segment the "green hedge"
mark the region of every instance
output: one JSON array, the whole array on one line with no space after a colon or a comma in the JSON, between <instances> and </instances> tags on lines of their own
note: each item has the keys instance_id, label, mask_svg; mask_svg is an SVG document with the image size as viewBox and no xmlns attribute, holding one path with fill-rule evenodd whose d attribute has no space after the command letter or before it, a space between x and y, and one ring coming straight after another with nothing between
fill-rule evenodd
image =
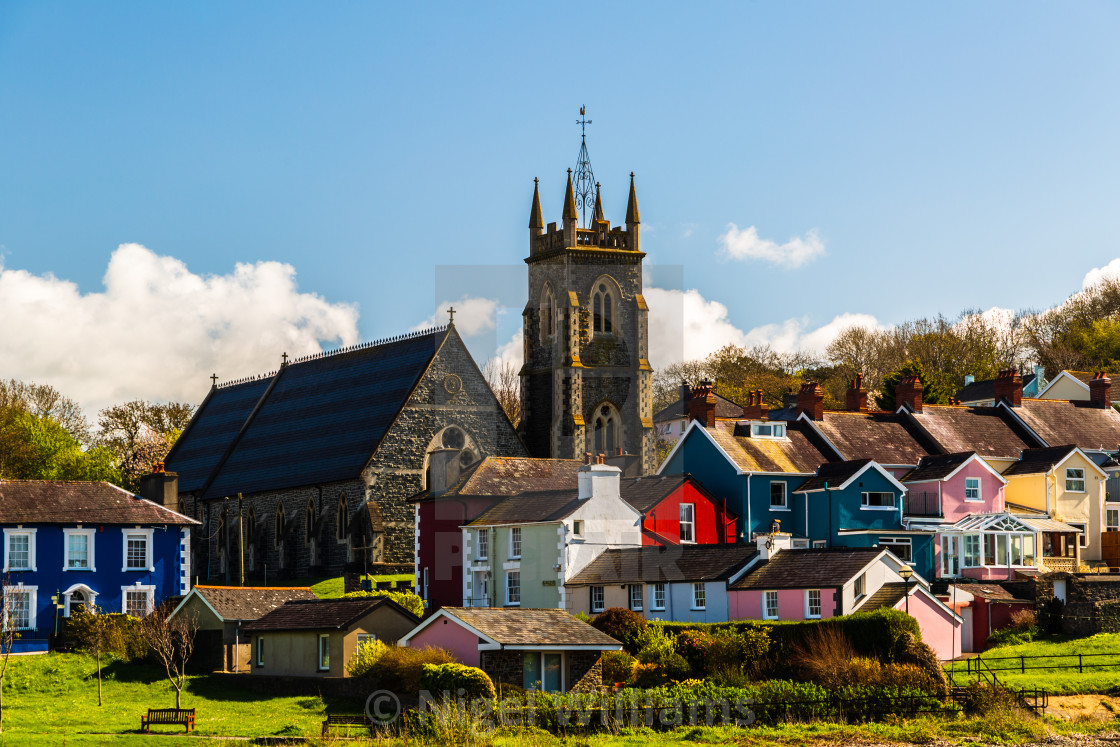
<instances>
[{"instance_id":1,"label":"green hedge","mask_svg":"<svg viewBox=\"0 0 1120 747\"><path fill-rule=\"evenodd\" d=\"M460 697L459 689L465 691L461 696L469 700L476 698L495 698L495 689L491 678L480 669L456 663L446 664L424 664L421 677L421 687L436 697L447 691L454 700Z\"/></svg>"},{"instance_id":2,"label":"green hedge","mask_svg":"<svg viewBox=\"0 0 1120 747\"><path fill-rule=\"evenodd\" d=\"M410 591L372 590L374 591L357 591L344 594L342 598L366 598L387 597L391 600L418 617L422 617L424 613L424 603L421 597Z\"/></svg>"}]
</instances>

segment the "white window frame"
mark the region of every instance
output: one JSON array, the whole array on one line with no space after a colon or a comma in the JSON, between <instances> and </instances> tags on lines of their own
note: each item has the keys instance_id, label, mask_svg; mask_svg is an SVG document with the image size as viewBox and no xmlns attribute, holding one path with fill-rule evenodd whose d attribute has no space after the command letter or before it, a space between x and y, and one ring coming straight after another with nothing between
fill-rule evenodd
<instances>
[{"instance_id":1,"label":"white window frame","mask_svg":"<svg viewBox=\"0 0 1120 747\"><path fill-rule=\"evenodd\" d=\"M356 646L356 650L360 649L363 644L376 642L377 638L375 634L367 633L360 633L357 635Z\"/></svg>"},{"instance_id":2,"label":"white window frame","mask_svg":"<svg viewBox=\"0 0 1120 747\"><path fill-rule=\"evenodd\" d=\"M629 585L628 592L629 604L630 610L642 612L644 600L643 589L643 584L639 583Z\"/></svg>"},{"instance_id":3,"label":"white window frame","mask_svg":"<svg viewBox=\"0 0 1120 747\"><path fill-rule=\"evenodd\" d=\"M1086 492L1086 481L1084 468L1071 468L1065 468L1065 492L1071 492L1082 493ZM1075 487L1070 487L1072 483ZM1079 483L1080 487L1076 487Z\"/></svg>"},{"instance_id":4,"label":"white window frame","mask_svg":"<svg viewBox=\"0 0 1120 747\"><path fill-rule=\"evenodd\" d=\"M91 528L83 528L80 526L76 528L64 528L64 547L63 568L64 572L77 571L85 572L96 571L94 546L95 546L96 531ZM70 544L71 538L76 536L83 536L87 537L87 542L88 566L84 568L74 568L70 567Z\"/></svg>"},{"instance_id":5,"label":"white window frame","mask_svg":"<svg viewBox=\"0 0 1120 747\"><path fill-rule=\"evenodd\" d=\"M329 672L331 663L330 660L330 633L320 633L317 637L317 671L322 672Z\"/></svg>"},{"instance_id":6,"label":"white window frame","mask_svg":"<svg viewBox=\"0 0 1120 747\"><path fill-rule=\"evenodd\" d=\"M1 624L6 630L8 623L8 611L10 608L8 601L8 593L22 594L26 594L28 602L28 625L24 627L15 628L15 630L37 630L37 586L27 586L21 583L16 585L8 586L3 587L4 600L3 607L3 618Z\"/></svg>"},{"instance_id":7,"label":"white window frame","mask_svg":"<svg viewBox=\"0 0 1120 747\"><path fill-rule=\"evenodd\" d=\"M762 606L761 612L763 619L770 620L775 620L779 619L780 612L778 594L777 590L763 591L761 600ZM773 605L770 604L772 599Z\"/></svg>"},{"instance_id":8,"label":"white window frame","mask_svg":"<svg viewBox=\"0 0 1120 747\"><path fill-rule=\"evenodd\" d=\"M256 650L257 654L256 661L256 665L260 667L264 666L263 653L264 655L264 644L265 640L263 636L258 635L256 641Z\"/></svg>"},{"instance_id":9,"label":"white window frame","mask_svg":"<svg viewBox=\"0 0 1120 747\"><path fill-rule=\"evenodd\" d=\"M897 509L897 500L893 492L889 491L865 491L861 493L861 510L886 510L893 511ZM868 502L868 496L873 495L887 495L891 496L891 505L873 505Z\"/></svg>"},{"instance_id":10,"label":"white window frame","mask_svg":"<svg viewBox=\"0 0 1120 747\"><path fill-rule=\"evenodd\" d=\"M853 599L858 600L866 596L866 573L864 572L857 576L853 584Z\"/></svg>"},{"instance_id":11,"label":"white window frame","mask_svg":"<svg viewBox=\"0 0 1120 747\"><path fill-rule=\"evenodd\" d=\"M520 570L511 570L506 572L505 585L505 606L520 606L521 602L521 595ZM513 600L511 591L516 587L516 600ZM517 582L515 587L511 583L515 576Z\"/></svg>"},{"instance_id":12,"label":"white window frame","mask_svg":"<svg viewBox=\"0 0 1120 747\"><path fill-rule=\"evenodd\" d=\"M489 530L484 528L477 531L477 550L475 560L488 560L489 554Z\"/></svg>"},{"instance_id":13,"label":"white window frame","mask_svg":"<svg viewBox=\"0 0 1120 747\"><path fill-rule=\"evenodd\" d=\"M959 545L960 551L960 568L974 568L983 566L983 538L981 534L966 534L961 536ZM974 553L970 556L969 544L974 544Z\"/></svg>"},{"instance_id":14,"label":"white window frame","mask_svg":"<svg viewBox=\"0 0 1120 747\"><path fill-rule=\"evenodd\" d=\"M696 543L695 518L695 503L681 503L679 506L679 535L681 544L692 544ZM687 538L685 529L686 525L688 527ZM688 515L686 519L686 512Z\"/></svg>"},{"instance_id":15,"label":"white window frame","mask_svg":"<svg viewBox=\"0 0 1120 747\"><path fill-rule=\"evenodd\" d=\"M692 585L692 603L691 610L700 611L706 610L706 588L704 582L694 582Z\"/></svg>"},{"instance_id":16,"label":"white window frame","mask_svg":"<svg viewBox=\"0 0 1120 747\"><path fill-rule=\"evenodd\" d=\"M590 611L594 613L603 612L605 609L605 590L603 586L590 586Z\"/></svg>"},{"instance_id":17,"label":"white window frame","mask_svg":"<svg viewBox=\"0 0 1120 747\"><path fill-rule=\"evenodd\" d=\"M153 557L154 529L150 528L124 528L122 531L122 572L130 573L139 572L154 572ZM146 567L140 568L128 568L128 540L130 536L137 536L142 535L146 537Z\"/></svg>"},{"instance_id":18,"label":"white window frame","mask_svg":"<svg viewBox=\"0 0 1120 747\"><path fill-rule=\"evenodd\" d=\"M809 589L805 591L805 599L806 603L805 610L805 619L820 619L822 616L822 601L820 589ZM815 606L816 610L814 614L814 593L815 595Z\"/></svg>"},{"instance_id":19,"label":"white window frame","mask_svg":"<svg viewBox=\"0 0 1120 747\"><path fill-rule=\"evenodd\" d=\"M811 546L814 549L827 548L827 540L813 540Z\"/></svg>"},{"instance_id":20,"label":"white window frame","mask_svg":"<svg viewBox=\"0 0 1120 747\"><path fill-rule=\"evenodd\" d=\"M665 610L666 592L666 583L659 582L650 585L650 610L662 611Z\"/></svg>"},{"instance_id":21,"label":"white window frame","mask_svg":"<svg viewBox=\"0 0 1120 747\"><path fill-rule=\"evenodd\" d=\"M878 543L881 548L889 549L899 559L909 564L913 562L913 545L911 537L880 537ZM903 547L908 548L908 553L909 557L903 557L901 554L894 552L895 548L900 548Z\"/></svg>"},{"instance_id":22,"label":"white window frame","mask_svg":"<svg viewBox=\"0 0 1120 747\"><path fill-rule=\"evenodd\" d=\"M510 530L510 536L509 559L520 559L522 555L522 534L521 527L512 527Z\"/></svg>"},{"instance_id":23,"label":"white window frame","mask_svg":"<svg viewBox=\"0 0 1120 747\"><path fill-rule=\"evenodd\" d=\"M155 585L150 585L137 584L121 587L121 614L128 614L127 595L130 592L140 592L145 593L147 600L145 604L145 616L154 610L155 592Z\"/></svg>"},{"instance_id":24,"label":"white window frame","mask_svg":"<svg viewBox=\"0 0 1120 747\"><path fill-rule=\"evenodd\" d=\"M1084 549L1084 548L1088 547L1088 527L1086 523L1082 522L1078 522L1066 521L1068 525L1079 529L1079 547Z\"/></svg>"},{"instance_id":25,"label":"white window frame","mask_svg":"<svg viewBox=\"0 0 1120 747\"><path fill-rule=\"evenodd\" d=\"M784 481L778 480L770 482L770 510L790 511L788 499L788 484ZM774 501L774 489L776 485L781 487L781 502L776 504Z\"/></svg>"},{"instance_id":26,"label":"white window frame","mask_svg":"<svg viewBox=\"0 0 1120 747\"><path fill-rule=\"evenodd\" d=\"M982 487L982 480L978 477L965 477L965 489L964 498L966 502L983 502ZM974 491L976 497L970 497L970 491Z\"/></svg>"},{"instance_id":27,"label":"white window frame","mask_svg":"<svg viewBox=\"0 0 1120 747\"><path fill-rule=\"evenodd\" d=\"M1105 531L1120 531L1120 506L1114 507L1105 506ZM1111 514L1112 518L1110 521L1110 515Z\"/></svg>"},{"instance_id":28,"label":"white window frame","mask_svg":"<svg viewBox=\"0 0 1120 747\"><path fill-rule=\"evenodd\" d=\"M14 529L4 528L4 572L19 571L37 571L37 554L36 539L37 529L33 528L26 528L19 527ZM20 568L11 568L9 555L10 547L10 538L14 536L28 536L28 567Z\"/></svg>"},{"instance_id":29,"label":"white window frame","mask_svg":"<svg viewBox=\"0 0 1120 747\"><path fill-rule=\"evenodd\" d=\"M785 438L785 423L751 423L751 438L765 438L780 439Z\"/></svg>"}]
</instances>

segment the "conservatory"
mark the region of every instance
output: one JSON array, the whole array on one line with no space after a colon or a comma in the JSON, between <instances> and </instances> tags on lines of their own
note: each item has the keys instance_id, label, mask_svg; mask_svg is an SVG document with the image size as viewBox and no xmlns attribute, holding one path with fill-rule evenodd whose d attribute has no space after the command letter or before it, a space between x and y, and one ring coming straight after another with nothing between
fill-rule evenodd
<instances>
[{"instance_id":1,"label":"conservatory","mask_svg":"<svg viewBox=\"0 0 1120 747\"><path fill-rule=\"evenodd\" d=\"M936 526L939 576L948 578L965 577L987 580L1010 579L1020 570L1065 570L1063 562L1075 567L1079 563L1078 528L1043 516L1028 517L1003 512L969 515L950 525ZM1054 548L1074 553L1070 558L1053 556Z\"/></svg>"}]
</instances>

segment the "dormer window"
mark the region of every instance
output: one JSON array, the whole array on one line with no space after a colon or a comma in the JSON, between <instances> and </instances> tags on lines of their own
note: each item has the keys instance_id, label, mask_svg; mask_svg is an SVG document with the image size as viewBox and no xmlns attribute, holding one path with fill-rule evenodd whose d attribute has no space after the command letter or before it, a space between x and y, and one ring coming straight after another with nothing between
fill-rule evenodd
<instances>
[{"instance_id":1,"label":"dormer window","mask_svg":"<svg viewBox=\"0 0 1120 747\"><path fill-rule=\"evenodd\" d=\"M785 423L751 423L751 436L759 438L785 438Z\"/></svg>"}]
</instances>

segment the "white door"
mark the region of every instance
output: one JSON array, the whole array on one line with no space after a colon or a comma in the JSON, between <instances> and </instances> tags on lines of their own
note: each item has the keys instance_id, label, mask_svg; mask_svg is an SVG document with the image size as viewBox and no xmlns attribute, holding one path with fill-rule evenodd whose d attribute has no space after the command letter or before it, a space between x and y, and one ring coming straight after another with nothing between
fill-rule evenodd
<instances>
[{"instance_id":1,"label":"white door","mask_svg":"<svg viewBox=\"0 0 1120 747\"><path fill-rule=\"evenodd\" d=\"M955 535L941 535L941 575L944 577L956 577L960 575L960 566L959 545L960 537Z\"/></svg>"},{"instance_id":2,"label":"white door","mask_svg":"<svg viewBox=\"0 0 1120 747\"><path fill-rule=\"evenodd\" d=\"M1066 602L1066 580L1064 579L1054 581L1054 596L1059 599L1064 603Z\"/></svg>"},{"instance_id":3,"label":"white door","mask_svg":"<svg viewBox=\"0 0 1120 747\"><path fill-rule=\"evenodd\" d=\"M963 622L961 626L961 649L962 653L973 653L973 608L969 606L963 608L961 611Z\"/></svg>"}]
</instances>

